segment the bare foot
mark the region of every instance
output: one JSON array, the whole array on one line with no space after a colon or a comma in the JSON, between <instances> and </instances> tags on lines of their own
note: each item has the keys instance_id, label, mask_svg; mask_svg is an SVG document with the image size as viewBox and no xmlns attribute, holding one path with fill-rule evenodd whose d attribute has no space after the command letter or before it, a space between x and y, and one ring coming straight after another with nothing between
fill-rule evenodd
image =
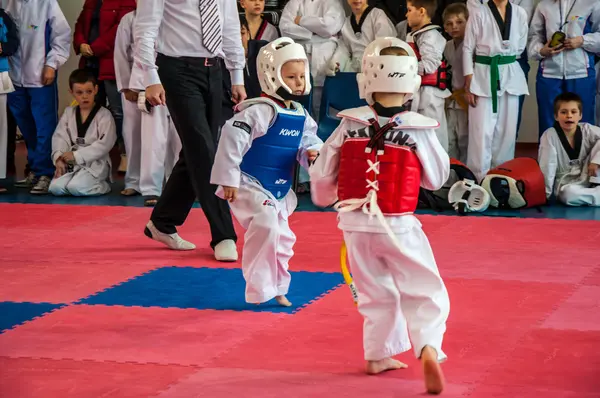
<instances>
[{"instance_id":1,"label":"bare foot","mask_svg":"<svg viewBox=\"0 0 600 398\"><path fill-rule=\"evenodd\" d=\"M292 303L283 295L279 296L276 296L275 298L278 304L285 307L289 307L292 306Z\"/></svg>"},{"instance_id":2,"label":"bare foot","mask_svg":"<svg viewBox=\"0 0 600 398\"><path fill-rule=\"evenodd\" d=\"M443 390L445 381L441 367L437 359L437 354L436 350L429 346L425 346L421 353L421 360L423 365L423 369L426 389L428 394L440 394Z\"/></svg>"},{"instance_id":3,"label":"bare foot","mask_svg":"<svg viewBox=\"0 0 600 398\"><path fill-rule=\"evenodd\" d=\"M406 364L392 358L386 358L381 360L375 361L368 361L366 367L366 373L372 375L378 374L386 371L400 369L409 367Z\"/></svg>"},{"instance_id":4,"label":"bare foot","mask_svg":"<svg viewBox=\"0 0 600 398\"><path fill-rule=\"evenodd\" d=\"M139 194L137 191L131 188L127 188L121 191L121 195L126 196L135 196Z\"/></svg>"}]
</instances>

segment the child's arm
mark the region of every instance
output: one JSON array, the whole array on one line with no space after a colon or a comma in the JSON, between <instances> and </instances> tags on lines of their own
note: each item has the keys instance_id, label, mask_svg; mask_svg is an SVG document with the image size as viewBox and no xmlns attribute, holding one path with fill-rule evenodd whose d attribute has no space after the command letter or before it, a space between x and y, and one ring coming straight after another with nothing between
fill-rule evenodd
<instances>
[{"instance_id":1,"label":"child's arm","mask_svg":"<svg viewBox=\"0 0 600 398\"><path fill-rule=\"evenodd\" d=\"M73 113L72 108L67 108L63 114L53 134L52 139L52 152L51 157L54 164L56 164L58 159L65 153L71 151L72 143L67 126L68 126L69 117L73 117Z\"/></svg>"},{"instance_id":2,"label":"child's arm","mask_svg":"<svg viewBox=\"0 0 600 398\"><path fill-rule=\"evenodd\" d=\"M241 179L241 171L240 166L244 155L250 148L253 140L262 136L266 133L275 114L274 110L270 105L264 104L256 104L247 108L236 114L223 125L219 141L211 174L211 184L227 187L239 188Z\"/></svg>"},{"instance_id":3,"label":"child's arm","mask_svg":"<svg viewBox=\"0 0 600 398\"><path fill-rule=\"evenodd\" d=\"M310 163L311 151L319 151L323 144L322 140L317 135L318 125L310 115L307 115L302 138L297 156L297 159L300 165L307 170L309 170Z\"/></svg>"},{"instance_id":4,"label":"child's arm","mask_svg":"<svg viewBox=\"0 0 600 398\"><path fill-rule=\"evenodd\" d=\"M345 70L345 65L349 62L351 54L350 53L349 48L344 37L343 34L337 42L337 47L335 52L328 64L327 73L328 76L334 76L339 71Z\"/></svg>"},{"instance_id":5,"label":"child's arm","mask_svg":"<svg viewBox=\"0 0 600 398\"><path fill-rule=\"evenodd\" d=\"M19 46L19 41L18 30L15 23L9 15L2 9L0 9L0 17L2 19L7 30L6 41L0 43L2 52L1 53L2 56L10 56L14 55L17 51Z\"/></svg>"},{"instance_id":6,"label":"child's arm","mask_svg":"<svg viewBox=\"0 0 600 398\"><path fill-rule=\"evenodd\" d=\"M557 161L558 157L556 149L552 144L549 138L549 129L541 136L539 149L538 162L545 179L545 189L547 199L552 195L558 166Z\"/></svg>"},{"instance_id":7,"label":"child's arm","mask_svg":"<svg viewBox=\"0 0 600 398\"><path fill-rule=\"evenodd\" d=\"M381 9L376 9L370 12L376 12L376 17L373 21L373 27L374 33L373 37L377 38L380 37L395 37L399 34L396 28L387 16Z\"/></svg>"},{"instance_id":8,"label":"child's arm","mask_svg":"<svg viewBox=\"0 0 600 398\"><path fill-rule=\"evenodd\" d=\"M80 148L73 152L76 163L80 165L90 164L107 156L113 147L117 139L115 122L112 116L109 112L99 112L96 116L94 123L97 123L99 138L88 146Z\"/></svg>"},{"instance_id":9,"label":"child's arm","mask_svg":"<svg viewBox=\"0 0 600 398\"><path fill-rule=\"evenodd\" d=\"M528 25L529 21L526 11L523 9L519 9L517 15L516 19L519 24L519 38L517 50L517 55L521 56L520 55L526 50L527 46L529 27Z\"/></svg>"},{"instance_id":10,"label":"child's arm","mask_svg":"<svg viewBox=\"0 0 600 398\"><path fill-rule=\"evenodd\" d=\"M312 201L315 205L322 207L327 207L332 205L338 200L337 193L337 182L339 169L340 155L341 148L344 142L348 124L347 120L343 120L338 127L326 141L321 148L318 156L314 163L310 166L309 171L311 189L310 189Z\"/></svg>"},{"instance_id":11,"label":"child's arm","mask_svg":"<svg viewBox=\"0 0 600 398\"><path fill-rule=\"evenodd\" d=\"M50 9L50 13L48 17L48 21L50 25L50 51L47 53L46 58L45 66L50 67L56 71L65 64L68 59L70 54L71 34L71 30L69 25L57 2L52 2Z\"/></svg>"},{"instance_id":12,"label":"child's arm","mask_svg":"<svg viewBox=\"0 0 600 398\"><path fill-rule=\"evenodd\" d=\"M325 0L322 16L302 16L299 21L298 25L305 28L323 38L329 38L339 33L345 21L345 11L340 1Z\"/></svg>"},{"instance_id":13,"label":"child's arm","mask_svg":"<svg viewBox=\"0 0 600 398\"><path fill-rule=\"evenodd\" d=\"M528 38L528 58L540 61L544 58L540 51L545 47L548 41L546 37L545 19L538 6L534 13L529 27Z\"/></svg>"},{"instance_id":14,"label":"child's arm","mask_svg":"<svg viewBox=\"0 0 600 398\"><path fill-rule=\"evenodd\" d=\"M447 153L441 145L433 129L429 129L415 132L413 138L416 143L416 153L420 161L422 168L422 174L421 185L424 189L434 191L439 189L445 184L449 177L450 169L450 159Z\"/></svg>"},{"instance_id":15,"label":"child's arm","mask_svg":"<svg viewBox=\"0 0 600 398\"><path fill-rule=\"evenodd\" d=\"M300 15L301 0L290 0L285 6L282 12L279 26L282 36L286 36L296 40L309 40L312 38L313 32L295 23L296 18Z\"/></svg>"},{"instance_id":16,"label":"child's arm","mask_svg":"<svg viewBox=\"0 0 600 398\"><path fill-rule=\"evenodd\" d=\"M132 46L131 37L132 39L132 27L129 18L125 17L120 21L115 40L114 53L114 64L117 88L119 92L123 92L123 90L129 89L131 75L132 61L128 56L127 50Z\"/></svg>"},{"instance_id":17,"label":"child's arm","mask_svg":"<svg viewBox=\"0 0 600 398\"><path fill-rule=\"evenodd\" d=\"M431 30L432 31L424 32L417 37L418 43L417 43L421 56L421 60L418 65L418 74L423 75L430 74L436 72L442 63L443 53L447 42L443 36L437 31Z\"/></svg>"},{"instance_id":18,"label":"child's arm","mask_svg":"<svg viewBox=\"0 0 600 398\"><path fill-rule=\"evenodd\" d=\"M591 25L590 33L584 34L582 37L582 46L584 50L590 53L595 54L600 53L600 2L595 2L591 13L589 18L589 22ZM568 48L569 44L570 43L566 42L565 44Z\"/></svg>"}]
</instances>

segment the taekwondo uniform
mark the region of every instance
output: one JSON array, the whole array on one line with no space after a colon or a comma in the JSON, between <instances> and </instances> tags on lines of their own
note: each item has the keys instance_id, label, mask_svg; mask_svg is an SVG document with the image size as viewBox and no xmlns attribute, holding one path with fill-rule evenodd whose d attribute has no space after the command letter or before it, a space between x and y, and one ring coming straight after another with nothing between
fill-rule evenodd
<instances>
[{"instance_id":1,"label":"taekwondo uniform","mask_svg":"<svg viewBox=\"0 0 600 398\"><path fill-rule=\"evenodd\" d=\"M600 125L600 60L599 58L596 62L595 68L596 72L596 80L597 84L596 93L596 99L595 120L595 124L596 126Z\"/></svg>"},{"instance_id":2,"label":"taekwondo uniform","mask_svg":"<svg viewBox=\"0 0 600 398\"><path fill-rule=\"evenodd\" d=\"M138 92L141 98L137 103L128 101L122 93L124 114L123 134L127 155L127 170L125 178L125 188L134 190L140 193L145 197L157 197L161 196L164 179L169 176L181 149L181 143L170 117L166 106L154 107L150 110L146 109L142 71L133 65L133 30L136 12L132 11L123 17L118 28L115 45L114 56L116 79L119 93L127 89Z\"/></svg>"},{"instance_id":3,"label":"taekwondo uniform","mask_svg":"<svg viewBox=\"0 0 600 398\"><path fill-rule=\"evenodd\" d=\"M406 42L406 38L408 34L408 24L407 20L403 20L396 25L397 35L397 37Z\"/></svg>"},{"instance_id":4,"label":"taekwondo uniform","mask_svg":"<svg viewBox=\"0 0 600 398\"><path fill-rule=\"evenodd\" d=\"M82 122L78 105L66 108L52 138L52 160L54 164L64 153L72 151L75 158L75 165L65 174L52 180L49 187L49 192L57 196L69 195L78 196L95 196L109 193L111 189L109 182L112 182L110 152L117 139L115 122L110 111L97 103L84 123Z\"/></svg>"},{"instance_id":5,"label":"taekwondo uniform","mask_svg":"<svg viewBox=\"0 0 600 398\"><path fill-rule=\"evenodd\" d=\"M588 205L593 206L600 206L600 186L591 187L587 168L590 163L600 164L600 128L586 123L580 123L575 134L575 146L571 146L559 124L555 123L554 127L550 128L541 136L539 152L539 164L545 178L546 194L548 199L553 193L561 203L572 206Z\"/></svg>"},{"instance_id":6,"label":"taekwondo uniform","mask_svg":"<svg viewBox=\"0 0 600 398\"><path fill-rule=\"evenodd\" d=\"M18 51L9 58L11 79L16 90L8 95L9 107L26 142L29 166L36 178L42 176L51 177L55 173L51 158L52 146L52 135L58 123L58 99L57 84L58 70L69 59L71 38L71 30L56 0L4 0L3 4L6 11L14 20L19 32L20 43ZM56 70L56 77L51 85L43 86L43 70L46 65Z\"/></svg>"},{"instance_id":7,"label":"taekwondo uniform","mask_svg":"<svg viewBox=\"0 0 600 398\"><path fill-rule=\"evenodd\" d=\"M346 20L341 31L341 37L338 41L338 46L329 65L328 75L334 75L336 63L338 63L340 72L360 72L363 53L366 46L378 37L395 37L397 33L396 29L383 10L370 6L365 9L359 22L352 13Z\"/></svg>"},{"instance_id":8,"label":"taekwondo uniform","mask_svg":"<svg viewBox=\"0 0 600 398\"><path fill-rule=\"evenodd\" d=\"M564 92L572 92L577 94L581 97L583 104L582 121L588 123L594 123L596 94L596 73L594 63L594 53L600 53L600 3L596 0L543 0L538 5L534 13L529 32L529 42L528 49L529 57L540 61L537 77L536 90L538 106L539 132L540 136L549 128L554 125L553 102L558 95ZM540 50L557 30L565 33L567 38L574 38L583 35L583 47L572 50L565 50L551 57L543 58L540 54Z\"/></svg>"},{"instance_id":9,"label":"taekwondo uniform","mask_svg":"<svg viewBox=\"0 0 600 398\"><path fill-rule=\"evenodd\" d=\"M420 78L417 74L417 60L414 53L406 43L395 39L378 39L366 48L365 54L372 54L374 68L365 68L359 75L360 96L372 105L343 111L339 115L342 119L340 125L324 144L316 161L310 168L312 200L316 205L326 207L340 200L334 207L339 211L338 226L343 232L354 282L358 292L358 309L365 320L363 328L364 355L366 360L375 361L388 358L410 349L411 344L406 333L408 327L416 356L420 357L424 346L432 346L437 352L439 362L447 358L441 347L449 310L449 300L446 288L440 276L430 245L418 219L413 214L417 206L420 187L430 190L440 189L449 177L450 162L434 131L440 124L431 118L399 108L384 108L373 100L372 92L391 92L411 94L418 90ZM379 56L379 49L392 46L405 48L411 56ZM373 77L375 70L379 78Z\"/></svg>"},{"instance_id":10,"label":"taekwondo uniform","mask_svg":"<svg viewBox=\"0 0 600 398\"><path fill-rule=\"evenodd\" d=\"M448 136L445 106L445 99L451 96L449 89L450 84L446 61L443 56L447 41L440 32L441 27L430 24L418 30L407 34L407 41L416 53L419 61L419 73L422 77L420 90L415 95L411 106L411 110L438 121L440 125L436 130L436 134L443 148L448 152Z\"/></svg>"},{"instance_id":11,"label":"taekwondo uniform","mask_svg":"<svg viewBox=\"0 0 600 398\"><path fill-rule=\"evenodd\" d=\"M507 5L505 21L502 20L494 3L490 2L471 15L468 20L463 43L463 72L465 76L473 75L470 86L471 93L478 97L476 107L469 106L468 113L469 129L467 165L480 182L490 169L514 158L518 116L519 96L529 94L526 80L523 71L516 61L518 55L522 53L527 43L527 14L520 6L509 3Z\"/></svg>"},{"instance_id":12,"label":"taekwondo uniform","mask_svg":"<svg viewBox=\"0 0 600 398\"><path fill-rule=\"evenodd\" d=\"M450 98L446 109L448 137L448 153L450 157L456 159L465 164L467 160L468 136L468 105L464 97L464 88L465 80L463 70L463 42L461 41L457 46L452 39L447 42L444 52L444 56L451 68L452 74L452 94Z\"/></svg>"},{"instance_id":13,"label":"taekwondo uniform","mask_svg":"<svg viewBox=\"0 0 600 398\"><path fill-rule=\"evenodd\" d=\"M529 23L531 23L535 7L534 0L510 0L511 3L518 5L526 11ZM525 49L522 54L517 57L517 60L523 71L527 82L530 69L528 58L527 49ZM490 0L467 0L467 6L471 14L482 4L485 4ZM524 103L525 97L524 95L519 98L519 112L517 126L517 134L521 124L522 116L522 110Z\"/></svg>"},{"instance_id":14,"label":"taekwondo uniform","mask_svg":"<svg viewBox=\"0 0 600 398\"><path fill-rule=\"evenodd\" d=\"M250 40L255 40L259 41L262 40L270 42L280 37L280 33L276 27L263 18L255 37L250 37Z\"/></svg>"},{"instance_id":15,"label":"taekwondo uniform","mask_svg":"<svg viewBox=\"0 0 600 398\"><path fill-rule=\"evenodd\" d=\"M307 77L309 73L308 60L301 45L288 38L280 38L262 48L258 58L260 82L264 92L272 97L263 97L246 100L237 106L238 113L223 126L211 175L211 184L219 185L215 194L223 199L223 186L239 188L237 199L229 204L232 212L240 224L246 229L242 260L242 269L246 284L245 301L252 303L262 303L288 293L291 277L288 270L288 263L293 254L293 248L296 238L289 226L288 219L298 204L291 186L297 160L304 168L308 168L307 151L320 149L322 142L316 135L317 125L300 103L293 101L291 109L284 108L282 93L281 66L289 60L305 59ZM307 79L304 95L310 92L310 84ZM289 44L279 50L275 49L281 43Z\"/></svg>"}]
</instances>

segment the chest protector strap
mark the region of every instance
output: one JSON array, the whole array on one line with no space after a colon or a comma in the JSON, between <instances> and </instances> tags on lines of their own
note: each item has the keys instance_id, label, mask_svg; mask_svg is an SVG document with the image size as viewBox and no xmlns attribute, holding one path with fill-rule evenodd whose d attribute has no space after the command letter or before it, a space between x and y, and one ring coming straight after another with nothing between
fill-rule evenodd
<instances>
[{"instance_id":1,"label":"chest protector strap","mask_svg":"<svg viewBox=\"0 0 600 398\"><path fill-rule=\"evenodd\" d=\"M435 72L428 74L422 76L421 86L433 86L442 90L449 89L451 80L449 70L449 66L447 60L443 56L441 64ZM440 26L430 24L418 30L407 35L407 42L413 50L419 61L421 61L421 55L416 42L416 37L420 34L432 30L441 30Z\"/></svg>"}]
</instances>

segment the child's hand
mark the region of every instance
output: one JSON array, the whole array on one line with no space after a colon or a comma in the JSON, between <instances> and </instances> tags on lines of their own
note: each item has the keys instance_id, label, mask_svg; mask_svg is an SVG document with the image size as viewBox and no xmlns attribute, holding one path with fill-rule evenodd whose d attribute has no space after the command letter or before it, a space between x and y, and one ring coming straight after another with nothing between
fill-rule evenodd
<instances>
[{"instance_id":1,"label":"child's hand","mask_svg":"<svg viewBox=\"0 0 600 398\"><path fill-rule=\"evenodd\" d=\"M577 36L579 37L569 38L564 41L564 48L568 50L579 48L583 46L583 37L581 36Z\"/></svg>"},{"instance_id":2,"label":"child's hand","mask_svg":"<svg viewBox=\"0 0 600 398\"><path fill-rule=\"evenodd\" d=\"M597 176L597 172L599 167L600 167L599 165L594 163L590 163L588 167L588 174L590 177Z\"/></svg>"},{"instance_id":3,"label":"child's hand","mask_svg":"<svg viewBox=\"0 0 600 398\"><path fill-rule=\"evenodd\" d=\"M74 152L67 152L62 155L62 158L65 162L70 163L75 162Z\"/></svg>"},{"instance_id":4,"label":"child's hand","mask_svg":"<svg viewBox=\"0 0 600 398\"><path fill-rule=\"evenodd\" d=\"M232 187L223 186L224 195L224 199L230 202L234 202L237 198L238 188Z\"/></svg>"},{"instance_id":5,"label":"child's hand","mask_svg":"<svg viewBox=\"0 0 600 398\"><path fill-rule=\"evenodd\" d=\"M308 150L307 153L308 160L309 164L313 163L317 158L319 153L319 151L315 150Z\"/></svg>"},{"instance_id":6,"label":"child's hand","mask_svg":"<svg viewBox=\"0 0 600 398\"><path fill-rule=\"evenodd\" d=\"M138 93L128 89L123 90L123 92L126 99L131 102L137 103L139 94Z\"/></svg>"},{"instance_id":7,"label":"child's hand","mask_svg":"<svg viewBox=\"0 0 600 398\"><path fill-rule=\"evenodd\" d=\"M54 178L58 178L66 174L67 170L67 166L65 162L61 156L56 162L56 164Z\"/></svg>"},{"instance_id":8,"label":"child's hand","mask_svg":"<svg viewBox=\"0 0 600 398\"><path fill-rule=\"evenodd\" d=\"M565 49L564 45L560 45L555 47L550 47L550 44L551 40L547 40L549 41L545 44L543 48L539 50L540 55L545 58L553 56L561 52Z\"/></svg>"}]
</instances>

